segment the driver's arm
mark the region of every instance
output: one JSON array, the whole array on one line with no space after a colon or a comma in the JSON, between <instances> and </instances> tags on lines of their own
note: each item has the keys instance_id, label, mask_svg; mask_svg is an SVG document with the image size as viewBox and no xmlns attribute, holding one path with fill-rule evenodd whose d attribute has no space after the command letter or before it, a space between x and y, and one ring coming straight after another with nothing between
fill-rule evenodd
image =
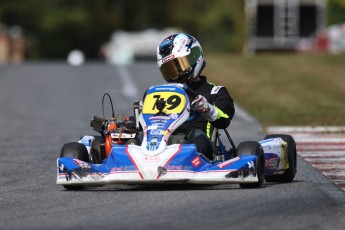
<instances>
[{"instance_id":1,"label":"driver's arm","mask_svg":"<svg viewBox=\"0 0 345 230\"><path fill-rule=\"evenodd\" d=\"M233 100L225 87L222 87L217 93L210 96L213 100L212 104L208 102L206 98L200 95L195 98L191 104L194 110L200 112L203 117L209 121L214 126L219 129L223 129L228 127L232 118L233 118L235 111Z\"/></svg>"}]
</instances>

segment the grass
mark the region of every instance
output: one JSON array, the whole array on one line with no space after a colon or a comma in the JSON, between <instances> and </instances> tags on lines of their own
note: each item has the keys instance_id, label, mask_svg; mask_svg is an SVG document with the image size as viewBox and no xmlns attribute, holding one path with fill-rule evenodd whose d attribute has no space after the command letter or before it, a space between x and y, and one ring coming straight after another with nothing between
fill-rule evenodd
<instances>
[{"instance_id":1,"label":"grass","mask_svg":"<svg viewBox=\"0 0 345 230\"><path fill-rule=\"evenodd\" d=\"M220 54L212 54L206 55L207 66L204 72L210 81L226 86L233 97L236 103L253 115L265 126L276 125L331 125L329 126L345 125L345 55L297 54L288 53L290 54L262 54L248 58L239 56Z\"/></svg>"}]
</instances>

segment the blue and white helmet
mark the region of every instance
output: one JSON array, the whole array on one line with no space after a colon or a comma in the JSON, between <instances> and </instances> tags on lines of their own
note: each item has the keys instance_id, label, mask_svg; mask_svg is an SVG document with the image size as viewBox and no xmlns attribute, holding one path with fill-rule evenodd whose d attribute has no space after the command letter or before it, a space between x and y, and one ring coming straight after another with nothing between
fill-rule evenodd
<instances>
[{"instance_id":1,"label":"blue and white helmet","mask_svg":"<svg viewBox=\"0 0 345 230\"><path fill-rule=\"evenodd\" d=\"M164 39L160 44L157 49L157 63L160 70L164 78L168 82L173 82L184 83L188 85L192 83L200 74L204 68L206 64L203 54L202 48L200 44L193 36L186 34L181 33L171 35Z\"/></svg>"}]
</instances>

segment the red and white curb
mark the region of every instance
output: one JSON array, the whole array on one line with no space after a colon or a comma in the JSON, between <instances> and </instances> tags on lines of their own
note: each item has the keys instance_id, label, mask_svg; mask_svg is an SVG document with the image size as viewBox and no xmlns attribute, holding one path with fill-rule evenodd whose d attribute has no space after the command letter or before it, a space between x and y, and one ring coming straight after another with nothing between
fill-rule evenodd
<instances>
[{"instance_id":1,"label":"red and white curb","mask_svg":"<svg viewBox=\"0 0 345 230\"><path fill-rule=\"evenodd\" d=\"M327 177L335 183L339 187L345 191L345 127L306 127L291 127L273 126L267 128L267 133L272 134L289 134L295 139L297 150L297 154L323 173Z\"/></svg>"}]
</instances>

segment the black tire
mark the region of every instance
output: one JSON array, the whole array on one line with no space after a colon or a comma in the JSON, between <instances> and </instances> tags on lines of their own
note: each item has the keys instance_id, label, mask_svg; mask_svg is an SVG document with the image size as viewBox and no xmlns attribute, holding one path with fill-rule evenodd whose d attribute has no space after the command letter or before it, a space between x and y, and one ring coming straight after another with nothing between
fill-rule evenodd
<instances>
[{"instance_id":1,"label":"black tire","mask_svg":"<svg viewBox=\"0 0 345 230\"><path fill-rule=\"evenodd\" d=\"M89 157L88 152L86 148L83 144L76 142L69 142L71 143L66 143L63 147L60 154L60 157L70 157L75 158L81 160L85 162L89 162Z\"/></svg>"},{"instance_id":2,"label":"black tire","mask_svg":"<svg viewBox=\"0 0 345 230\"><path fill-rule=\"evenodd\" d=\"M91 152L92 162L92 163L97 164L101 164L104 159L105 159L105 154L103 150L102 152L101 146L102 140L104 144L104 140L101 139L103 138L99 136L95 136L95 139L92 144L90 154Z\"/></svg>"},{"instance_id":3,"label":"black tire","mask_svg":"<svg viewBox=\"0 0 345 230\"><path fill-rule=\"evenodd\" d=\"M283 174L275 175L266 175L265 178L267 182L292 182L296 174L297 170L297 157L296 146L295 141L292 136L283 134L276 134L272 135L267 135L264 139L276 138L280 137L283 141L287 142L287 150L289 167Z\"/></svg>"},{"instance_id":4,"label":"black tire","mask_svg":"<svg viewBox=\"0 0 345 230\"><path fill-rule=\"evenodd\" d=\"M83 144L76 142L72 142L70 143L66 143L63 147L60 154L60 157L70 157L75 158L81 160L85 162L89 162L89 157L88 152L86 148ZM82 190L86 187L82 185L64 185L62 186L68 190Z\"/></svg>"},{"instance_id":5,"label":"black tire","mask_svg":"<svg viewBox=\"0 0 345 230\"><path fill-rule=\"evenodd\" d=\"M254 141L248 141L240 143L237 149L237 156L246 155L254 155L258 157L256 168L256 173L259 180L255 183L241 183L240 186L242 188L260 188L264 181L264 154L262 146L258 142Z\"/></svg>"}]
</instances>

